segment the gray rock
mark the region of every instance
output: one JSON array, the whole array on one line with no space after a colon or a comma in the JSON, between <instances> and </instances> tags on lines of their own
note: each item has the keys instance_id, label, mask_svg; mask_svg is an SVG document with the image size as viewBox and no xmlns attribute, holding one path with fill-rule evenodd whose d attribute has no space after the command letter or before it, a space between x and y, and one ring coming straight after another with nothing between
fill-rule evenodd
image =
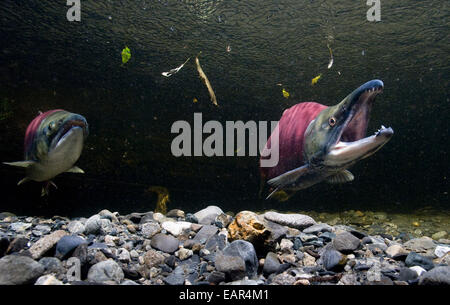
<instances>
[{"instance_id":1,"label":"gray rock","mask_svg":"<svg viewBox=\"0 0 450 305\"><path fill-rule=\"evenodd\" d=\"M304 233L309 234L317 234L321 232L332 232L332 227L329 225L325 223L321 223L319 224L313 225L303 230Z\"/></svg>"},{"instance_id":2,"label":"gray rock","mask_svg":"<svg viewBox=\"0 0 450 305\"><path fill-rule=\"evenodd\" d=\"M85 224L85 234L101 234L102 225L101 216L97 214L96 214L87 219L87 220Z\"/></svg>"},{"instance_id":3,"label":"gray rock","mask_svg":"<svg viewBox=\"0 0 450 305\"><path fill-rule=\"evenodd\" d=\"M34 283L36 279L42 275L44 271L44 267L39 263L35 261L30 257L15 255L9 255L0 259L0 285L20 285Z\"/></svg>"},{"instance_id":4,"label":"gray rock","mask_svg":"<svg viewBox=\"0 0 450 305\"><path fill-rule=\"evenodd\" d=\"M218 271L224 273L227 277L233 281L241 279L245 276L246 272L246 268L244 260L238 256L231 256L227 255L217 254L215 258L215 266Z\"/></svg>"},{"instance_id":5,"label":"gray rock","mask_svg":"<svg viewBox=\"0 0 450 305\"><path fill-rule=\"evenodd\" d=\"M36 225L34 228L34 230L36 230L42 233L43 234L49 234L51 232L51 228L47 225Z\"/></svg>"},{"instance_id":6,"label":"gray rock","mask_svg":"<svg viewBox=\"0 0 450 305\"><path fill-rule=\"evenodd\" d=\"M207 281L210 283L214 284L218 284L221 282L225 281L225 273L218 271L214 271L207 277Z\"/></svg>"},{"instance_id":7,"label":"gray rock","mask_svg":"<svg viewBox=\"0 0 450 305\"><path fill-rule=\"evenodd\" d=\"M316 223L313 218L309 216L301 214L283 214L275 212L267 212L263 215L265 219L279 224L284 225L302 230L306 228L316 224Z\"/></svg>"},{"instance_id":8,"label":"gray rock","mask_svg":"<svg viewBox=\"0 0 450 305\"><path fill-rule=\"evenodd\" d=\"M242 258L245 263L245 267L246 275L250 278L256 276L258 267L258 261L256 253L253 245L249 242L242 240L235 240L223 249L223 254L231 256L238 256Z\"/></svg>"},{"instance_id":9,"label":"gray rock","mask_svg":"<svg viewBox=\"0 0 450 305\"><path fill-rule=\"evenodd\" d=\"M209 239L217 233L218 229L216 226L210 225L204 225L197 233L193 239L192 239L194 243L198 243L202 244L206 243Z\"/></svg>"},{"instance_id":10,"label":"gray rock","mask_svg":"<svg viewBox=\"0 0 450 305\"><path fill-rule=\"evenodd\" d=\"M183 285L185 281L185 277L184 270L182 266L179 266L175 268L175 269L170 275L165 278L164 277L164 282L169 285Z\"/></svg>"},{"instance_id":11,"label":"gray rock","mask_svg":"<svg viewBox=\"0 0 450 305\"><path fill-rule=\"evenodd\" d=\"M406 258L405 262L406 266L410 267L415 266L419 266L423 268L428 271L434 268L434 265L431 259L414 252L410 252Z\"/></svg>"},{"instance_id":12,"label":"gray rock","mask_svg":"<svg viewBox=\"0 0 450 305\"><path fill-rule=\"evenodd\" d=\"M141 232L143 237L147 238L151 238L156 234L160 232L161 228L159 224L154 222L146 222L141 225Z\"/></svg>"},{"instance_id":13,"label":"gray rock","mask_svg":"<svg viewBox=\"0 0 450 305\"><path fill-rule=\"evenodd\" d=\"M450 285L450 266L439 266L434 268L429 271L422 274L419 279L419 285Z\"/></svg>"},{"instance_id":14,"label":"gray rock","mask_svg":"<svg viewBox=\"0 0 450 305\"><path fill-rule=\"evenodd\" d=\"M58 258L54 257L44 257L40 259L39 262L44 268L44 273L52 273L57 274L63 271L62 264L60 260Z\"/></svg>"},{"instance_id":15,"label":"gray rock","mask_svg":"<svg viewBox=\"0 0 450 305\"><path fill-rule=\"evenodd\" d=\"M329 242L333 240L336 236L337 235L331 232L325 232L321 234L320 233L319 238L325 242Z\"/></svg>"},{"instance_id":16,"label":"gray rock","mask_svg":"<svg viewBox=\"0 0 450 305\"><path fill-rule=\"evenodd\" d=\"M103 219L107 219L114 223L118 223L118 221L117 217L113 213L106 209L105 209L101 211L97 214Z\"/></svg>"},{"instance_id":17,"label":"gray rock","mask_svg":"<svg viewBox=\"0 0 450 305\"><path fill-rule=\"evenodd\" d=\"M134 281L126 279L126 280L121 283L120 285L141 285L139 284Z\"/></svg>"},{"instance_id":18,"label":"gray rock","mask_svg":"<svg viewBox=\"0 0 450 305\"><path fill-rule=\"evenodd\" d=\"M198 221L197 217L190 213L187 213L185 219L185 221L193 223L196 223L197 225Z\"/></svg>"},{"instance_id":19,"label":"gray rock","mask_svg":"<svg viewBox=\"0 0 450 305\"><path fill-rule=\"evenodd\" d=\"M61 238L56 245L56 251L55 256L61 259L65 258L72 251L80 245L83 244L87 244L87 241L83 238L79 236L73 235L69 235Z\"/></svg>"},{"instance_id":20,"label":"gray rock","mask_svg":"<svg viewBox=\"0 0 450 305\"><path fill-rule=\"evenodd\" d=\"M403 247L408 250L418 253L422 253L428 255L426 256L430 256L433 254L434 250L436 247L436 245L432 239L428 237L424 236L425 237L411 239L403 244Z\"/></svg>"},{"instance_id":21,"label":"gray rock","mask_svg":"<svg viewBox=\"0 0 450 305\"><path fill-rule=\"evenodd\" d=\"M344 268L346 261L346 257L340 253L340 252L333 249L327 249L322 255L321 257L323 265L326 270L333 271L340 271Z\"/></svg>"},{"instance_id":22,"label":"gray rock","mask_svg":"<svg viewBox=\"0 0 450 305\"><path fill-rule=\"evenodd\" d=\"M418 275L415 271L409 268L404 267L400 269L398 280L407 282L410 281L417 279Z\"/></svg>"},{"instance_id":23,"label":"gray rock","mask_svg":"<svg viewBox=\"0 0 450 305\"><path fill-rule=\"evenodd\" d=\"M83 234L85 230L85 226L81 221L75 220L76 221L72 221L68 224L67 228L71 234L77 235L79 234Z\"/></svg>"},{"instance_id":24,"label":"gray rock","mask_svg":"<svg viewBox=\"0 0 450 305\"><path fill-rule=\"evenodd\" d=\"M99 282L114 281L118 283L124 278L124 274L120 266L112 259L109 259L104 261L97 263L90 268L88 274L88 281L95 282Z\"/></svg>"},{"instance_id":25,"label":"gray rock","mask_svg":"<svg viewBox=\"0 0 450 305\"><path fill-rule=\"evenodd\" d=\"M152 247L167 253L174 253L177 249L178 251L179 244L179 240L169 235L163 234L164 233L159 233L152 237L151 244Z\"/></svg>"},{"instance_id":26,"label":"gray rock","mask_svg":"<svg viewBox=\"0 0 450 305\"><path fill-rule=\"evenodd\" d=\"M9 230L15 231L17 233L23 233L33 225L30 223L18 222L14 222L16 223L11 223L9 227Z\"/></svg>"},{"instance_id":27,"label":"gray rock","mask_svg":"<svg viewBox=\"0 0 450 305\"><path fill-rule=\"evenodd\" d=\"M268 252L264 261L263 272L265 275L269 275L273 273L277 273L280 269L281 264L276 254L272 252Z\"/></svg>"},{"instance_id":28,"label":"gray rock","mask_svg":"<svg viewBox=\"0 0 450 305\"><path fill-rule=\"evenodd\" d=\"M352 234L344 231L336 235L332 242L333 247L338 251L339 251L345 254L350 253L357 249L360 245L360 240Z\"/></svg>"},{"instance_id":29,"label":"gray rock","mask_svg":"<svg viewBox=\"0 0 450 305\"><path fill-rule=\"evenodd\" d=\"M183 211L179 209L173 209L169 211L168 211L165 216L167 217L180 218L185 218L185 214L184 211Z\"/></svg>"},{"instance_id":30,"label":"gray rock","mask_svg":"<svg viewBox=\"0 0 450 305\"><path fill-rule=\"evenodd\" d=\"M215 220L216 217L221 214L224 213L219 207L211 205L195 213L194 215L197 219L199 224L212 224Z\"/></svg>"}]
</instances>

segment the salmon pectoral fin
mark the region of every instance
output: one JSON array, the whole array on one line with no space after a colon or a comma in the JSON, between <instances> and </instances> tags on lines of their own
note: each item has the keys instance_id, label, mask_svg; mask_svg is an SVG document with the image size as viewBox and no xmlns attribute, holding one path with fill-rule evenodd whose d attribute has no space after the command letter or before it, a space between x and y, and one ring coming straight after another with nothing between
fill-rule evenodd
<instances>
[{"instance_id":1,"label":"salmon pectoral fin","mask_svg":"<svg viewBox=\"0 0 450 305\"><path fill-rule=\"evenodd\" d=\"M269 185L276 188L276 189L280 189L297 181L298 178L308 172L309 168L308 164L305 165L300 167L293 170L287 172L281 175L271 179L268 182Z\"/></svg>"},{"instance_id":2,"label":"salmon pectoral fin","mask_svg":"<svg viewBox=\"0 0 450 305\"><path fill-rule=\"evenodd\" d=\"M75 173L80 173L84 174L84 171L80 168L76 166L73 166L73 167L66 171L66 172Z\"/></svg>"},{"instance_id":3,"label":"salmon pectoral fin","mask_svg":"<svg viewBox=\"0 0 450 305\"><path fill-rule=\"evenodd\" d=\"M23 167L26 168L35 163L37 163L34 161L19 161L15 162L3 162L3 164L13 166L19 167Z\"/></svg>"},{"instance_id":4,"label":"salmon pectoral fin","mask_svg":"<svg viewBox=\"0 0 450 305\"><path fill-rule=\"evenodd\" d=\"M326 179L327 182L333 184L339 184L349 182L354 180L354 175L349 171L347 169L336 174L331 176Z\"/></svg>"}]
</instances>

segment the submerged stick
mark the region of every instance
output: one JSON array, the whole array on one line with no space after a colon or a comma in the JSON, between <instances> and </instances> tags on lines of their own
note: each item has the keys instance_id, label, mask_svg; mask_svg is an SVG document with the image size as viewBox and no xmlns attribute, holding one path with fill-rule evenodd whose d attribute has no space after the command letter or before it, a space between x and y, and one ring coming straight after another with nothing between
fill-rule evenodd
<instances>
[{"instance_id":1,"label":"submerged stick","mask_svg":"<svg viewBox=\"0 0 450 305\"><path fill-rule=\"evenodd\" d=\"M197 70L201 79L202 79L208 90L210 95L211 100L215 106L218 106L217 100L215 94L209 81L206 75L202 69L200 65L198 57L201 53L201 51L197 56L195 60L196 62Z\"/></svg>"}]
</instances>

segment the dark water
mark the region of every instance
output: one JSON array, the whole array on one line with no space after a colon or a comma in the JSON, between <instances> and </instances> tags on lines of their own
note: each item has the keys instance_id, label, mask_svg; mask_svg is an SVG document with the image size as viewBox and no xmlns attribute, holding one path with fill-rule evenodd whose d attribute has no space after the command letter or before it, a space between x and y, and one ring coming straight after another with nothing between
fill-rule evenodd
<instances>
[{"instance_id":1,"label":"dark water","mask_svg":"<svg viewBox=\"0 0 450 305\"><path fill-rule=\"evenodd\" d=\"M0 161L17 161L23 158L23 139L26 127L39 111L61 108L84 115L89 122L90 134L78 164L86 175L63 174L55 179L59 190L53 190L48 198L39 198L41 185L33 182L17 187L15 183L23 177L22 170L0 165L1 210L28 215L89 215L104 208L123 213L152 210L155 204L156 195L146 191L151 185L165 186L171 193L169 207L195 211L210 203L231 211L271 209L336 211L341 209L408 210L424 206L448 210L449 126L450 11L448 1L381 1L381 22L370 22L366 20L367 1L103 1L81 0L81 22L68 22L66 1L35 0L17 1L5 0L0 15ZM192 122L194 112L202 112L204 121L263 121L278 120L285 109L301 101L315 101L328 105L335 104L360 85L374 77L383 80L386 88L374 105L368 132L372 133L382 124L393 127L395 134L391 141L376 154L353 167L355 181L345 185L335 186L323 183L302 191L286 203L258 200L259 178L258 157L173 157L169 146L175 135L170 133L171 124L177 120ZM212 106L207 90L198 77L193 59L177 74L165 79L160 73L179 66L189 57L195 57L199 51L201 64L215 91L220 107ZM129 62L121 68L121 51L127 45L133 54ZM333 51L334 65L328 70L329 55L328 44ZM321 72L322 76L316 86L311 86L311 79ZM283 97L279 83L291 94L287 100Z\"/></svg>"}]
</instances>

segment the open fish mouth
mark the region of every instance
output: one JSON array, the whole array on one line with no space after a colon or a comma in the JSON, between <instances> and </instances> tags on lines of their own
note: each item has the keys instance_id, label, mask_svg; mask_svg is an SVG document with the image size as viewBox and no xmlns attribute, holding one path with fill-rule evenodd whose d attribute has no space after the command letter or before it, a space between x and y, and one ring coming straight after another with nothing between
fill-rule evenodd
<instances>
[{"instance_id":1,"label":"open fish mouth","mask_svg":"<svg viewBox=\"0 0 450 305\"><path fill-rule=\"evenodd\" d=\"M68 120L60 127L58 132L54 137L51 142L51 147L55 148L59 146L78 129L82 129L86 137L88 132L88 127L87 123L84 119L80 119L76 118L74 119Z\"/></svg>"},{"instance_id":2,"label":"open fish mouth","mask_svg":"<svg viewBox=\"0 0 450 305\"><path fill-rule=\"evenodd\" d=\"M393 134L393 129L390 127L387 128L383 125L371 136L366 137L367 128L373 103L377 95L383 92L383 82L379 80L375 80L367 83L356 90L350 95L351 101L350 112L346 120L343 124L339 135L335 144L331 145L327 158L334 163L350 163L368 157L380 148L390 139Z\"/></svg>"}]
</instances>

